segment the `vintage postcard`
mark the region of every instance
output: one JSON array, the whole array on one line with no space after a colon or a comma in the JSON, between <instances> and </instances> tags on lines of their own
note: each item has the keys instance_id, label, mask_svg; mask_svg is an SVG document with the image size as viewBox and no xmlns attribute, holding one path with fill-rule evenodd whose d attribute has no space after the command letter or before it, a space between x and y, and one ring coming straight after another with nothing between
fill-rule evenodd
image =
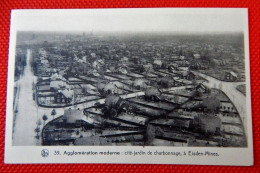
<instances>
[{"instance_id":1,"label":"vintage postcard","mask_svg":"<svg viewBox=\"0 0 260 173\"><path fill-rule=\"evenodd\" d=\"M232 165L240 165L249 166L253 164L252 123L250 83L248 24L248 10L241 8L156 8L152 9L121 9L47 10L12 10L10 38L6 119L5 163L140 163L173 164Z\"/></svg>"}]
</instances>

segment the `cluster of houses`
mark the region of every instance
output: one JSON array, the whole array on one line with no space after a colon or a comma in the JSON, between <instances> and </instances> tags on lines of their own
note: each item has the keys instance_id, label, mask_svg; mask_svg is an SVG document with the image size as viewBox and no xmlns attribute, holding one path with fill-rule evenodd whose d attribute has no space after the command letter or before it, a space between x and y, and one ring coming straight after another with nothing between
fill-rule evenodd
<instances>
[{"instance_id":1,"label":"cluster of houses","mask_svg":"<svg viewBox=\"0 0 260 173\"><path fill-rule=\"evenodd\" d=\"M48 48L39 48L34 67L34 72L38 77L38 81L35 87L35 99L40 106L49 107L64 107L65 111L62 119L54 121L65 124L64 128L73 128L78 132L83 122L85 130L93 127L100 129L108 128L123 129L123 131L130 131L132 140L138 135L138 141L143 134L142 141L146 138L144 134L148 122L154 126L170 130L175 128L180 132L183 128L190 131L195 129L194 133L198 131L199 135L203 135L207 134L219 136L223 135L223 118L224 113L227 115L233 113L237 115L236 109L230 101L221 101L213 97L206 98L205 96L210 96L210 90L198 81L202 80L192 72L198 70L206 73L212 66L209 63L206 51L213 52L223 51L226 49L215 49L216 45L205 45L201 46L200 43L173 43L168 41L162 42L135 41L109 40L105 40L95 37L90 37L84 41L74 41L68 40L57 46L53 46ZM223 80L232 82L240 79L239 74L228 68L224 74ZM84 110L72 109L66 109L74 104L84 104L91 100L97 102L94 107ZM181 137L176 139L171 136L159 135L163 140L174 140L187 141ZM229 65L230 63L223 60L216 61L213 57L214 62L218 65L224 64ZM109 134L108 136L118 139L121 134ZM99 99L105 99L105 103L99 104ZM177 87L180 87L177 94L173 89ZM98 137L105 137L101 132ZM174 117L170 112L175 112ZM239 116L233 118L239 119ZM76 134L76 138L80 137ZM130 137L124 139L130 139Z\"/></svg>"}]
</instances>

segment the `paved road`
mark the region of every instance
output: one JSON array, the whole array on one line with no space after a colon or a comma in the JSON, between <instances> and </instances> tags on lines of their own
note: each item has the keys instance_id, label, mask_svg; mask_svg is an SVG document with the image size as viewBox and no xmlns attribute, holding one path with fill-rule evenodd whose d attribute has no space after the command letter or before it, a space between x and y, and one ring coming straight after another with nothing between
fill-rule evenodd
<instances>
[{"instance_id":1,"label":"paved road","mask_svg":"<svg viewBox=\"0 0 260 173\"><path fill-rule=\"evenodd\" d=\"M34 136L37 134L34 131L35 127L36 129L37 114L34 114L37 112L37 108L32 98L33 91L32 89L32 85L34 81L34 78L31 69L30 65L31 51L27 49L27 64L24 71L24 75L17 81L17 85L19 93L16 94L17 100L16 98L15 107L18 111L14 122L13 133L13 145L37 145L37 141Z\"/></svg>"},{"instance_id":2,"label":"paved road","mask_svg":"<svg viewBox=\"0 0 260 173\"><path fill-rule=\"evenodd\" d=\"M18 92L15 97L14 109L17 109L18 111L14 120L13 133L13 146L32 146L39 145L42 143L35 138L36 134L35 129L37 125L36 124L37 120L41 120L43 125L52 119L51 113L52 109L49 109L38 107L36 103L33 99L33 83L36 83L37 79L33 74L32 69L30 65L30 61L32 54L31 50L29 48L27 51L27 64L24 70L24 74L21 77L15 84L17 86ZM56 110L58 116L63 115L65 109ZM42 117L45 113L48 117L48 120L45 122L43 122ZM41 124L40 128L44 127Z\"/></svg>"},{"instance_id":3,"label":"paved road","mask_svg":"<svg viewBox=\"0 0 260 173\"><path fill-rule=\"evenodd\" d=\"M244 95L239 91L236 88L238 85L245 84L245 82L224 82L209 76L198 72L193 71L194 73L195 74L208 80L208 82L204 82L203 84L208 87L211 88L215 88L220 90L224 92L229 98L233 103L237 110L241 118L243 125L244 125L245 133L247 132L247 119L246 106L247 108L246 101L246 96Z\"/></svg>"}]
</instances>

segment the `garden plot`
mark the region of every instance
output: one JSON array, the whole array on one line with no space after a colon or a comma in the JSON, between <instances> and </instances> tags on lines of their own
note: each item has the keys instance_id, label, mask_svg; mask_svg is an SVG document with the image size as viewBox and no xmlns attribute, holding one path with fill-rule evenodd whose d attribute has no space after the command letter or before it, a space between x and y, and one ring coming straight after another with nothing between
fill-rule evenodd
<instances>
[{"instance_id":1,"label":"garden plot","mask_svg":"<svg viewBox=\"0 0 260 173\"><path fill-rule=\"evenodd\" d=\"M165 101L172 103L170 104L177 106L175 105L182 103L178 101L181 101L179 100L179 96L176 95L163 93L162 96L163 97Z\"/></svg>"},{"instance_id":2,"label":"garden plot","mask_svg":"<svg viewBox=\"0 0 260 173\"><path fill-rule=\"evenodd\" d=\"M133 122L138 124L145 125L145 123L147 120L148 119L134 114L130 115L126 113L122 113L116 117L119 119L121 119L126 121Z\"/></svg>"},{"instance_id":3,"label":"garden plot","mask_svg":"<svg viewBox=\"0 0 260 173\"><path fill-rule=\"evenodd\" d=\"M217 96L215 97L221 101L223 101L230 102L229 98L221 91L216 89L211 89L211 95Z\"/></svg>"},{"instance_id":4,"label":"garden plot","mask_svg":"<svg viewBox=\"0 0 260 173\"><path fill-rule=\"evenodd\" d=\"M235 142L235 143L239 143L237 145L241 144L241 142L245 141L245 140L244 136L240 136L227 134L224 134L224 138Z\"/></svg>"},{"instance_id":5,"label":"garden plot","mask_svg":"<svg viewBox=\"0 0 260 173\"><path fill-rule=\"evenodd\" d=\"M103 115L102 111L101 110L101 109L94 108L90 108L86 110L86 112L93 113L101 115Z\"/></svg>"},{"instance_id":6,"label":"garden plot","mask_svg":"<svg viewBox=\"0 0 260 173\"><path fill-rule=\"evenodd\" d=\"M55 92L38 92L37 95L39 97L45 97L54 96Z\"/></svg>"},{"instance_id":7,"label":"garden plot","mask_svg":"<svg viewBox=\"0 0 260 173\"><path fill-rule=\"evenodd\" d=\"M68 80L70 82L84 82L82 80L74 77L69 77Z\"/></svg>"},{"instance_id":8,"label":"garden plot","mask_svg":"<svg viewBox=\"0 0 260 173\"><path fill-rule=\"evenodd\" d=\"M73 89L81 89L82 87L80 86L85 84L73 84L75 85L70 85L70 88Z\"/></svg>"},{"instance_id":9,"label":"garden plot","mask_svg":"<svg viewBox=\"0 0 260 173\"><path fill-rule=\"evenodd\" d=\"M76 103L90 101L98 99L100 99L100 97L98 96L84 96L86 97L81 97L76 99Z\"/></svg>"},{"instance_id":10,"label":"garden plot","mask_svg":"<svg viewBox=\"0 0 260 173\"><path fill-rule=\"evenodd\" d=\"M117 74L113 73L114 74L108 74L110 75L106 74L108 76L122 80L127 80L125 79L130 80L131 80L131 77L130 77L126 75L121 74Z\"/></svg>"},{"instance_id":11,"label":"garden plot","mask_svg":"<svg viewBox=\"0 0 260 173\"><path fill-rule=\"evenodd\" d=\"M155 125L165 126L166 127L170 126L171 128L171 126L174 127L184 127L189 128L190 124L190 121L188 120L172 119L169 119L163 118L165 119L157 119L150 122L151 123Z\"/></svg>"},{"instance_id":12,"label":"garden plot","mask_svg":"<svg viewBox=\"0 0 260 173\"><path fill-rule=\"evenodd\" d=\"M145 76L132 72L131 71L128 75L134 78L143 78Z\"/></svg>"},{"instance_id":13,"label":"garden plot","mask_svg":"<svg viewBox=\"0 0 260 173\"><path fill-rule=\"evenodd\" d=\"M159 110L155 108L150 108L146 106L138 104L139 103L133 103L133 106L135 106L137 110L136 109L135 113L140 114L144 116L151 117L155 117L160 116L166 113L166 111L164 110Z\"/></svg>"},{"instance_id":14,"label":"garden plot","mask_svg":"<svg viewBox=\"0 0 260 173\"><path fill-rule=\"evenodd\" d=\"M128 100L130 100L130 101L138 104L138 103L149 106L156 108L165 110L169 111L173 109L174 109L175 106L173 104L165 102L153 102L147 101L143 98L133 98Z\"/></svg>"},{"instance_id":15,"label":"garden plot","mask_svg":"<svg viewBox=\"0 0 260 173\"><path fill-rule=\"evenodd\" d=\"M110 81L116 81L120 79L116 78L106 75L104 75L104 78Z\"/></svg>"},{"instance_id":16,"label":"garden plot","mask_svg":"<svg viewBox=\"0 0 260 173\"><path fill-rule=\"evenodd\" d=\"M162 139L158 139L157 138L153 139L153 141L151 143L151 145L156 146L176 146L174 144L175 142L174 141L170 141Z\"/></svg>"},{"instance_id":17,"label":"garden plot","mask_svg":"<svg viewBox=\"0 0 260 173\"><path fill-rule=\"evenodd\" d=\"M80 76L79 78L89 81L96 83L101 82L100 79L91 77L84 76Z\"/></svg>"},{"instance_id":18,"label":"garden plot","mask_svg":"<svg viewBox=\"0 0 260 173\"><path fill-rule=\"evenodd\" d=\"M143 136L142 134L138 134L126 135L126 134L123 136L107 137L106 137L108 142L117 143L123 142L127 142L131 141L132 142L139 141L143 141Z\"/></svg>"},{"instance_id":19,"label":"garden plot","mask_svg":"<svg viewBox=\"0 0 260 173\"><path fill-rule=\"evenodd\" d=\"M129 85L126 83L118 81L116 81L112 83L114 84L120 89L125 91L132 92L134 91L131 85Z\"/></svg>"},{"instance_id":20,"label":"garden plot","mask_svg":"<svg viewBox=\"0 0 260 173\"><path fill-rule=\"evenodd\" d=\"M161 69L157 71L163 74L174 76L177 76L175 74L168 71L168 69Z\"/></svg>"},{"instance_id":21,"label":"garden plot","mask_svg":"<svg viewBox=\"0 0 260 173\"><path fill-rule=\"evenodd\" d=\"M183 89L178 89L174 90L170 90L166 93L168 94L177 95L183 97L192 97L193 96L195 92L193 91L191 91Z\"/></svg>"},{"instance_id":22,"label":"garden plot","mask_svg":"<svg viewBox=\"0 0 260 173\"><path fill-rule=\"evenodd\" d=\"M202 102L196 101L189 101L181 106L183 107L181 108L186 108L190 109L198 107L201 103ZM187 98L186 99L187 101Z\"/></svg>"},{"instance_id":23,"label":"garden plot","mask_svg":"<svg viewBox=\"0 0 260 173\"><path fill-rule=\"evenodd\" d=\"M191 85L192 83L192 81L184 79L181 79L175 78L175 81L186 85Z\"/></svg>"},{"instance_id":24,"label":"garden plot","mask_svg":"<svg viewBox=\"0 0 260 173\"><path fill-rule=\"evenodd\" d=\"M104 118L103 115L103 114L100 109L91 108L86 110L87 114L86 116L83 116L83 120L91 124L93 124L93 123L98 125L105 124L106 129L107 128L110 128L110 125L114 126L119 128L120 126L123 127L136 127L136 126L126 123L120 121L120 122L116 120L108 119Z\"/></svg>"},{"instance_id":25,"label":"garden plot","mask_svg":"<svg viewBox=\"0 0 260 173\"><path fill-rule=\"evenodd\" d=\"M218 143L213 141L201 140L195 139L197 140L189 140L188 145L189 146L194 146L192 147L200 146L198 147L205 146L210 146L214 147L218 145Z\"/></svg>"},{"instance_id":26,"label":"garden plot","mask_svg":"<svg viewBox=\"0 0 260 173\"><path fill-rule=\"evenodd\" d=\"M239 117L239 115L234 116L236 117L232 116L226 116L230 113L219 113L218 115L220 118L222 122L222 123L226 123L230 124L241 125L242 127L241 121Z\"/></svg>"},{"instance_id":27,"label":"garden plot","mask_svg":"<svg viewBox=\"0 0 260 173\"><path fill-rule=\"evenodd\" d=\"M111 135L122 135L132 133L136 133L140 131L136 131L126 130L125 131L119 130L102 130L102 136Z\"/></svg>"},{"instance_id":28,"label":"garden plot","mask_svg":"<svg viewBox=\"0 0 260 173\"><path fill-rule=\"evenodd\" d=\"M177 110L174 112L172 112L167 115L168 116L174 118L189 119L191 120L195 118L194 117L199 115L199 113L195 111L189 112L191 111L187 111Z\"/></svg>"},{"instance_id":29,"label":"garden plot","mask_svg":"<svg viewBox=\"0 0 260 173\"><path fill-rule=\"evenodd\" d=\"M243 136L244 134L244 132L242 126L239 126L227 124L222 124L222 127L225 133L236 135L240 135Z\"/></svg>"},{"instance_id":30,"label":"garden plot","mask_svg":"<svg viewBox=\"0 0 260 173\"><path fill-rule=\"evenodd\" d=\"M159 76L157 74L151 73L144 73L146 72L140 74L144 76L147 78L157 78Z\"/></svg>"},{"instance_id":31,"label":"garden plot","mask_svg":"<svg viewBox=\"0 0 260 173\"><path fill-rule=\"evenodd\" d=\"M162 77L167 76L171 75L171 76L173 75L168 73L162 72L159 70L157 70L153 73L156 74L158 76L164 76Z\"/></svg>"}]
</instances>

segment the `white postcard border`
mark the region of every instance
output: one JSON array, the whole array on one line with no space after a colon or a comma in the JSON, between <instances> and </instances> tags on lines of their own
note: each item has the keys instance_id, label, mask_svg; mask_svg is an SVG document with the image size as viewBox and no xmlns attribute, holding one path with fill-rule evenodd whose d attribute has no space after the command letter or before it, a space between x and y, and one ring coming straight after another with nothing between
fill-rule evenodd
<instances>
[{"instance_id":1,"label":"white postcard border","mask_svg":"<svg viewBox=\"0 0 260 173\"><path fill-rule=\"evenodd\" d=\"M18 26L17 25L18 15L34 15L34 13L47 14L46 12L52 12L47 15L60 15L64 14L65 10L13 10L11 18L10 41L9 50L8 73L6 119L5 157L5 163L135 163L137 164L142 163L149 164L147 163L160 164L188 164L211 165L239 165L248 166L253 165L253 152L252 129L251 102L250 70L249 57L249 44L248 21L248 9L235 9L243 12L244 30L245 57L247 100L247 116L247 126L248 148L226 148L204 147L152 147L144 146L146 147L134 146L129 147L121 146L82 146L78 147L72 146L12 146L13 109L12 108L13 100L14 78L14 69L16 34ZM76 155L70 156L64 155L64 152L86 152L95 151L99 153L108 151L113 152L120 152L120 156L114 155ZM103 9L92 9L90 10L70 10L71 12L80 14L83 13L93 12L102 14L107 12ZM169 156L165 155L164 156L154 155L154 151L178 152L182 153L182 156L177 156L173 155ZM220 156L203 156L189 155L190 150L192 152L204 153L207 151L212 153L216 153ZM115 9L124 12L130 10L134 11L145 10L149 11L156 10L162 11L165 9ZM125 155L129 151L135 152L143 151L147 154L144 155ZM44 149L48 150L49 154L48 157L42 157L41 153ZM192 8L188 11L201 11L205 12L205 9L196 9ZM212 11L222 11L220 10L228 11L228 9L224 9L212 8ZM174 9L166 8L166 10L183 10L187 12L187 9L180 9L182 8ZM59 151L61 155L55 155L55 151ZM148 155L150 150L153 154L153 155ZM184 151L188 155L183 155Z\"/></svg>"}]
</instances>

